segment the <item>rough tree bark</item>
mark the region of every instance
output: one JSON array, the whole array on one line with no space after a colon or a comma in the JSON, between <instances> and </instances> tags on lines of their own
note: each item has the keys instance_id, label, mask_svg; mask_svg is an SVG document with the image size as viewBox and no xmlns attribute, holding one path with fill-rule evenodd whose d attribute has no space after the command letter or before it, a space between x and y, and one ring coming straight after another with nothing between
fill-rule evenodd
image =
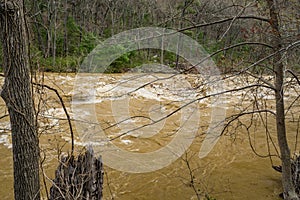
<instances>
[{"instance_id":1,"label":"rough tree bark","mask_svg":"<svg viewBox=\"0 0 300 200\"><path fill-rule=\"evenodd\" d=\"M26 29L26 24L24 14L24 6L22 0L0 0L0 15L1 37L3 48L3 66L5 81L1 92L1 96L7 105L10 117L13 149L14 175L14 192L16 200L31 199L40 199L39 170L39 152L37 132L36 130L30 79L29 73L28 50L28 41Z\"/></svg>"},{"instance_id":2,"label":"rough tree bark","mask_svg":"<svg viewBox=\"0 0 300 200\"><path fill-rule=\"evenodd\" d=\"M280 32L278 15L279 13L276 3L276 0L267 0L270 18L270 22L272 29L273 33L272 37L272 41L274 52L278 52L276 53L273 59L273 64L275 76L275 87L276 109L276 117L277 137L280 150L281 154L282 168L282 181L284 198L288 200L297 200L299 199L296 193L293 185L291 167L291 161L290 152L286 136L285 118L284 101L283 89L284 79L284 67L282 61L282 55L280 52L282 46L281 42L282 40Z\"/></svg>"}]
</instances>

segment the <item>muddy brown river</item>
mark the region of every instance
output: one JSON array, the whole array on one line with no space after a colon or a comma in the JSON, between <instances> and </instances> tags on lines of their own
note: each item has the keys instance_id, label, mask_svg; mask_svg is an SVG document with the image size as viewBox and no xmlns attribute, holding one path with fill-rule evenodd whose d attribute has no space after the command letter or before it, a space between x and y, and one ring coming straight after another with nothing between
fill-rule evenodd
<instances>
[{"instance_id":1,"label":"muddy brown river","mask_svg":"<svg viewBox=\"0 0 300 200\"><path fill-rule=\"evenodd\" d=\"M279 165L278 151L274 118L270 115L246 115L233 122L218 140L206 157L200 158L199 153L201 147L206 138L210 123L217 118L216 114L225 110L228 117L245 110L249 110L261 106L274 112L274 100L271 92L261 89L251 89L228 94L222 97L224 110L213 112L218 105L210 98L200 98L209 95L214 92L195 75L179 75L171 79L164 79L169 76L165 74L157 74L153 76L142 76L132 79L132 75L117 74L109 75L102 74L95 75L81 83L80 89L74 89L75 74L54 74L50 73L37 80L57 89L63 98L73 120L73 125L76 129L75 146L76 152L80 152L86 144L93 145L97 154L101 154L103 144L100 140L99 131L95 131L92 136L89 131L100 125L106 138L111 139L110 144L134 155L155 152L172 144L181 130L190 136L191 144L165 166L159 168L165 158L153 157L149 165L158 166L158 169L139 172L140 169L147 169L147 163L140 167L139 160L127 157L119 157L119 161L113 160L109 162L122 163L118 166L105 161L109 158L104 157L104 184L103 199L108 200L190 200L197 199L197 194L204 200L206 195L219 200L251 200L255 199L270 200L276 200L281 192L281 174L272 169L272 164ZM43 160L43 171L40 176L47 183L43 187L42 192L45 199L45 193L49 188L54 175L54 171L58 164L59 155L70 152L70 137L66 118L58 99L52 91L46 90L36 90L38 95L35 100L40 110L39 119L40 146ZM11 141L9 120L6 116L0 120L0 193L1 199L13 199L13 181ZM296 144L300 140L296 134L299 129L299 118L300 102L296 100L300 93L300 88L294 84L286 88L286 106L293 105L287 114L287 131L291 152L300 151ZM223 89L228 89L254 83L249 77L241 77L225 80ZM178 142L178 146L170 148L170 152L176 152L185 146ZM0 99L0 107L1 115L7 113L4 103ZM81 111L76 113L71 109L72 105L80 105ZM137 90L137 83L148 83ZM199 99L189 106L184 106L193 99ZM95 125L90 121L94 117L99 123ZM162 120L158 120L171 113L174 113ZM122 166L123 161L130 167ZM187 123L187 129L181 128ZM199 115L194 115L196 108ZM273 77L265 77L271 81ZM181 106L183 111L177 112Z\"/></svg>"}]
</instances>

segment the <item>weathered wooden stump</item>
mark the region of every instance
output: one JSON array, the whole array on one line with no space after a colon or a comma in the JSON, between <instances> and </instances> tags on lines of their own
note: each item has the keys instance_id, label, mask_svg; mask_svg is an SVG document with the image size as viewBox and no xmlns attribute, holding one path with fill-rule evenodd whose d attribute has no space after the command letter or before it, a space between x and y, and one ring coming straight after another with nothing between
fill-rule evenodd
<instances>
[{"instance_id":1,"label":"weathered wooden stump","mask_svg":"<svg viewBox=\"0 0 300 200\"><path fill-rule=\"evenodd\" d=\"M59 165L55 173L55 179L53 180L53 184L50 190L50 200L97 200L102 199L103 172L103 167L102 163L101 158L95 158L92 150L87 150L84 154L80 154L77 159L73 155L69 156L62 157Z\"/></svg>"}]
</instances>

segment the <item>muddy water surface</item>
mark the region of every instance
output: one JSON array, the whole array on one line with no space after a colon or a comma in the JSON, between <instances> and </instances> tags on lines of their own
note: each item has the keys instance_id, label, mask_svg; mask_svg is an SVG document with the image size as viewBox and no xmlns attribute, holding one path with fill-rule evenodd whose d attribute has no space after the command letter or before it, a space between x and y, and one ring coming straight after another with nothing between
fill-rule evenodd
<instances>
[{"instance_id":1,"label":"muddy water surface","mask_svg":"<svg viewBox=\"0 0 300 200\"><path fill-rule=\"evenodd\" d=\"M199 124L196 128L196 138L183 156L168 166L157 171L137 174L119 171L105 166L104 199L128 200L139 199L149 200L156 199L168 200L197 199L196 192L202 196L206 194L217 199L237 199L260 199L269 200L279 199L278 195L281 191L280 174L272 170L270 158L265 156L269 153L266 143L271 143L270 138L266 140L265 128L261 122L255 122L255 126L249 129L249 133L242 126L237 129L234 125L221 138L207 157L200 159L198 154L211 118L210 113L212 108L209 100L197 102L200 113ZM70 138L64 114L58 100L51 91L45 91L42 95L43 99L40 103L41 112L40 117L40 145L45 159L43 163L46 183L50 185L49 179L53 178L59 154L70 150ZM176 101L179 97L164 88L164 82L146 86L143 91L139 91L131 94L128 105L129 116L147 116L143 118L132 118L125 123L134 123L138 126L149 123L149 119L155 119L157 112L151 112L159 107L162 114L174 111L182 105ZM129 128L124 124L115 127L117 121L112 106L117 106L121 98L116 98L122 96L124 92L128 92L127 88L113 90L120 82L121 75L99 75L96 99L84 99L86 106L90 103L95 103L97 119L105 131L108 138L113 138L122 133L122 129ZM146 138L140 137L146 129L129 133L114 140L115 145L128 151L139 153L155 151L169 144L180 127L181 114L177 113L164 121L157 134ZM2 118L0 122L0 199L13 199L13 184L11 143L8 118ZM74 75L54 74L45 74L45 84L57 88L64 99L69 111L73 93ZM242 99L244 103L243 108L251 104L250 95L256 91L235 94L229 97L227 103L227 117L239 111L239 105ZM290 144L294 147L299 105L296 104L293 114L287 117L288 136ZM270 136L276 144L274 121L270 116L267 121ZM190 75L186 75L177 79L177 81L183 80L188 81L191 85L196 84L195 78ZM80 134L76 134L76 151L80 151L83 147L85 141L80 140ZM298 94L297 89L293 89L286 98L291 102ZM264 97L272 110L273 98L265 94ZM209 88L204 88L194 91L202 96ZM244 117L240 121L247 123L254 118ZM275 156L271 158L275 165L279 163L279 159ZM271 154L276 155L276 149L270 145ZM0 106L1 113L6 113L5 106ZM231 87L233 83L229 81L226 87ZM261 157L254 154L254 148ZM82 92L88 93L85 87ZM252 149L249 143L250 138ZM86 113L82 113L83 118Z\"/></svg>"}]
</instances>

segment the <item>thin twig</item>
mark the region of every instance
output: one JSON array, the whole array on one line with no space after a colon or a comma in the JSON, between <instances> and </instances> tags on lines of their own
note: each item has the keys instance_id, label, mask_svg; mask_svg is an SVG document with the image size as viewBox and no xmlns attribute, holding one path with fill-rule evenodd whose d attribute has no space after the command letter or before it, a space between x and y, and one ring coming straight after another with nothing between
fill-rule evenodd
<instances>
[{"instance_id":1,"label":"thin twig","mask_svg":"<svg viewBox=\"0 0 300 200\"><path fill-rule=\"evenodd\" d=\"M0 119L2 119L9 116L9 114L8 114L1 116Z\"/></svg>"},{"instance_id":2,"label":"thin twig","mask_svg":"<svg viewBox=\"0 0 300 200\"><path fill-rule=\"evenodd\" d=\"M299 86L300 86L300 81L298 77L292 70L289 69L285 71L289 72L294 78L295 78Z\"/></svg>"},{"instance_id":3,"label":"thin twig","mask_svg":"<svg viewBox=\"0 0 300 200\"><path fill-rule=\"evenodd\" d=\"M199 24L192 26L184 28L183 28L177 31L181 32L192 29L204 27L213 25L223 23L230 21L231 21L236 17L232 17L230 18L223 19L216 21L208 23L200 24ZM269 23L270 23L269 19L261 17L255 16L248 15L250 16L240 16L235 18L238 19L253 19L266 22Z\"/></svg>"},{"instance_id":4,"label":"thin twig","mask_svg":"<svg viewBox=\"0 0 300 200\"><path fill-rule=\"evenodd\" d=\"M273 88L268 87L270 86L259 84L252 84L254 85L249 85L244 87L238 88L233 89L207 95L206 96L194 99L173 111L161 118L152 122L152 123L147 124L140 126L128 131L122 133L111 139L109 140L111 141L115 140L131 132L142 129L142 128L150 126L156 124L161 121L170 117L177 113L184 108L196 102L212 97L218 96L224 94L235 92L251 88L256 87L264 87L273 90ZM269 112L273 114L275 114L275 113L269 110L264 110L266 111L255 111L258 112Z\"/></svg>"},{"instance_id":5,"label":"thin twig","mask_svg":"<svg viewBox=\"0 0 300 200\"><path fill-rule=\"evenodd\" d=\"M71 155L73 155L74 149L74 134L73 130L70 116L67 110L63 100L58 91L58 90L47 85L38 83L32 83L32 84L40 87L44 87L52 91L54 91L59 99L64 111L68 121L71 137Z\"/></svg>"}]
</instances>

